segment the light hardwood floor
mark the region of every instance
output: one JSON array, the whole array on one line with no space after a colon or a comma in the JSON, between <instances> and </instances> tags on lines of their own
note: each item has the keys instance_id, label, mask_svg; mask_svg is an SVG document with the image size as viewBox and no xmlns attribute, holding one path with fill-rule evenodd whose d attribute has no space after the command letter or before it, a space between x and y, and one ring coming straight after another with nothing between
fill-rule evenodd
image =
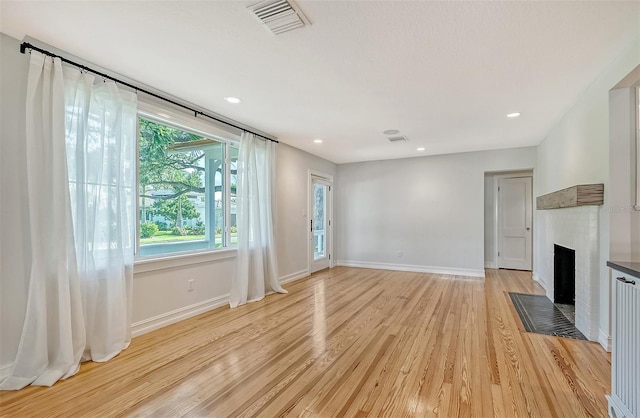
<instances>
[{"instance_id":1,"label":"light hardwood floor","mask_svg":"<svg viewBox=\"0 0 640 418\"><path fill-rule=\"evenodd\" d=\"M79 374L50 388L31 388L0 394L1 414L7 416L188 416L243 417L312 416L316 417L365 416L511 417L522 416L555 417L606 416L605 394L610 390L610 357L595 343L524 333L506 292L542 293L527 272L489 270L486 279L338 267L286 286L289 295L276 295L236 309L221 308L134 339L128 350L106 364L84 363Z\"/></svg>"}]
</instances>

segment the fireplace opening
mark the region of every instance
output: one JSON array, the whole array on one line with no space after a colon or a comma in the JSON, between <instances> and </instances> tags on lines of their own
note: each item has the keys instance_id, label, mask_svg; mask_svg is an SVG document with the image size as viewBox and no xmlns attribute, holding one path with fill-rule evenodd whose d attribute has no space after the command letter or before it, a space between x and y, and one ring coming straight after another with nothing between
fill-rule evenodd
<instances>
[{"instance_id":1,"label":"fireplace opening","mask_svg":"<svg viewBox=\"0 0 640 418\"><path fill-rule=\"evenodd\" d=\"M554 302L558 304L575 305L575 250L554 244Z\"/></svg>"}]
</instances>

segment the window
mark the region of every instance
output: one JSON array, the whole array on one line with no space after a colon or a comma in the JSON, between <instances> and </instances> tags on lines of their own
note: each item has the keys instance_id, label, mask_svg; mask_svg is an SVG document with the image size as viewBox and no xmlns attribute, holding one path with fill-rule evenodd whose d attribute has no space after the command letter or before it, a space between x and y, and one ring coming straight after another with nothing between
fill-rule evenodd
<instances>
[{"instance_id":1,"label":"window","mask_svg":"<svg viewBox=\"0 0 640 418\"><path fill-rule=\"evenodd\" d=\"M218 135L212 135L183 123L177 123L142 111L139 116L138 161L139 224L138 237L139 248L138 255L143 257L227 247L237 245L236 207L235 203L236 189L236 170L238 151L236 144ZM192 123L202 128L202 122Z\"/></svg>"}]
</instances>

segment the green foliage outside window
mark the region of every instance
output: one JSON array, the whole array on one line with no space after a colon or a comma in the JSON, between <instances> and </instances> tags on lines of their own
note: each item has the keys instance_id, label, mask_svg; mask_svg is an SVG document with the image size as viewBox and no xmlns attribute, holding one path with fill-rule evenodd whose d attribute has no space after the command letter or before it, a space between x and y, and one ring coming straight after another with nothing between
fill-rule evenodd
<instances>
[{"instance_id":1,"label":"green foliage outside window","mask_svg":"<svg viewBox=\"0 0 640 418\"><path fill-rule=\"evenodd\" d=\"M140 236L143 238L150 238L157 234L158 234L159 230L158 226L155 223L151 222L147 222L140 225Z\"/></svg>"}]
</instances>

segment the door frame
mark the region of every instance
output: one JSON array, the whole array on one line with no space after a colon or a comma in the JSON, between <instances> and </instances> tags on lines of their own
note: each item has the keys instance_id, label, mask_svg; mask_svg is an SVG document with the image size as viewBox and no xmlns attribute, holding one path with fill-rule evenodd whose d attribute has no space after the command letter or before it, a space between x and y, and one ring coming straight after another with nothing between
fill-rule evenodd
<instances>
[{"instance_id":1,"label":"door frame","mask_svg":"<svg viewBox=\"0 0 640 418\"><path fill-rule=\"evenodd\" d=\"M493 204L494 230L494 258L492 261L493 266L498 270L500 265L498 256L500 245L499 216L499 179L510 178L531 177L532 181L532 216L531 235L532 271L534 267L534 254L535 215L535 207L534 190L535 186L534 181L534 170L522 170L521 171L494 173L488 172L484 174L491 174L494 178L493 185L493 194L494 200Z\"/></svg>"},{"instance_id":2,"label":"door frame","mask_svg":"<svg viewBox=\"0 0 640 418\"><path fill-rule=\"evenodd\" d=\"M306 212L307 248L307 274L311 274L313 251L313 247L311 244L313 237L310 225L310 221L312 217L313 207L313 178L318 178L329 183L330 185L329 196L329 205L327 205L328 218L329 224L327 227L327 233L329 237L327 249L329 257L329 268L334 267L335 257L332 257L334 244L333 239L334 236L333 231L334 224L333 219L333 208L334 204L333 193L333 175L310 169L309 168L307 179L307 208Z\"/></svg>"}]
</instances>

